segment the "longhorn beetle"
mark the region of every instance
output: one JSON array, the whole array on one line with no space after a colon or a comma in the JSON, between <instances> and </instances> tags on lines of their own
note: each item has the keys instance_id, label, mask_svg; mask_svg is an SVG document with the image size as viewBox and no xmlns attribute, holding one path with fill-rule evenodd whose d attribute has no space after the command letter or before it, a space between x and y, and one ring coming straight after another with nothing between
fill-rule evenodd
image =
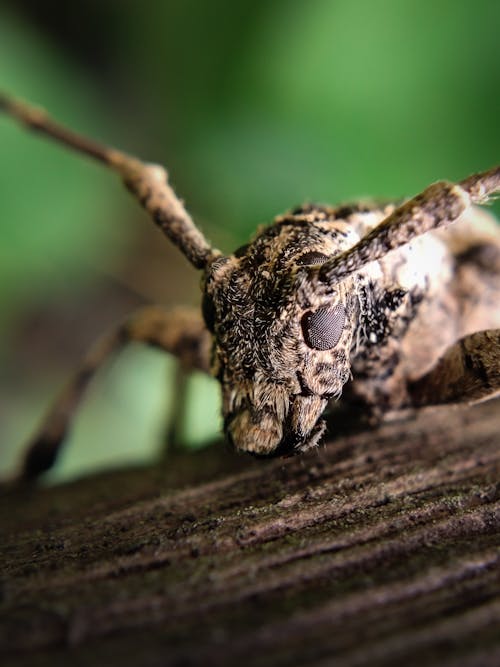
<instances>
[{"instance_id":1,"label":"longhorn beetle","mask_svg":"<svg viewBox=\"0 0 500 667\"><path fill-rule=\"evenodd\" d=\"M278 217L251 241L228 256L211 247L169 185L165 169L87 139L57 124L42 110L0 94L0 109L30 128L99 161L116 172L158 226L202 275L202 314L186 309L168 311L154 307L144 308L102 339L89 353L51 409L28 450L21 475L25 480L35 478L53 464L88 382L108 357L131 341L140 341L176 355L185 368L211 372L220 382L225 435L237 450L265 456L303 452L317 445L326 428L322 416L329 400L342 396L347 403L366 407L379 419L389 410L435 404L479 401L500 391L500 232L493 218L473 204L486 204L500 189L500 166L464 179L460 183L437 182L404 203L380 206L363 203L333 207L307 204Z\"/></svg>"}]
</instances>

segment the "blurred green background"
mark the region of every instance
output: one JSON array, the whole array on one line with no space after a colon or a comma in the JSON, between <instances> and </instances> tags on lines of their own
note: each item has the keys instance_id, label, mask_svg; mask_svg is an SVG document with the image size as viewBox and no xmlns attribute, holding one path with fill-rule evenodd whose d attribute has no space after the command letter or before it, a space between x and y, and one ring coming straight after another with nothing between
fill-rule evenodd
<instances>
[{"instance_id":1,"label":"blurred green background","mask_svg":"<svg viewBox=\"0 0 500 667\"><path fill-rule=\"evenodd\" d=\"M257 224L304 200L339 202L368 195L391 199L412 195L437 178L458 179L499 162L500 60L498 44L500 4L489 0L424 2L328 0L241 0L124 2L4 0L0 5L0 88L46 107L60 120L85 133L167 166L178 192L213 243L228 251L247 239ZM34 430L54 394L95 337L138 306L150 302L198 304L198 275L153 227L116 180L101 167L39 139L0 116L0 472L13 470L23 444ZM79 475L94 467L149 460L161 447L172 382L173 363L157 352L133 348L107 367L92 389L57 471L58 479ZM187 439L195 446L209 440L218 432L217 394L210 382L195 378L190 396Z\"/></svg>"}]
</instances>

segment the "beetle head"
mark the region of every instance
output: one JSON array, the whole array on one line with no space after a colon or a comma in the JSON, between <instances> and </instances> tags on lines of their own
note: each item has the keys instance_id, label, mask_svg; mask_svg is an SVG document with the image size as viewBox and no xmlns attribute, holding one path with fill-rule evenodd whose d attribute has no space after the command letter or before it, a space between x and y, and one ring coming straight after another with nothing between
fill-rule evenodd
<instances>
[{"instance_id":1,"label":"beetle head","mask_svg":"<svg viewBox=\"0 0 500 667\"><path fill-rule=\"evenodd\" d=\"M316 444L325 429L321 416L329 399L340 395L343 386L350 376L350 352L358 307L352 293L352 277L332 286L321 284L310 270L357 241L353 228L341 221L302 224L293 216L278 221L232 255L216 259L206 271L204 281L203 314L208 328L213 334L212 371L221 384L225 433L236 449L260 455L270 455L303 451Z\"/></svg>"}]
</instances>

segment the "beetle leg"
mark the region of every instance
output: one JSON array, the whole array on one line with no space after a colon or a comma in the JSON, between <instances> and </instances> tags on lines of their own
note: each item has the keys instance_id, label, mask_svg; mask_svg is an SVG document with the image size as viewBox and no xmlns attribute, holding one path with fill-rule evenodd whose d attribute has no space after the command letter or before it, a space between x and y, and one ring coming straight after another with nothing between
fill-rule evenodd
<instances>
[{"instance_id":1,"label":"beetle leg","mask_svg":"<svg viewBox=\"0 0 500 667\"><path fill-rule=\"evenodd\" d=\"M60 394L45 418L39 431L32 441L26 454L20 475L21 480L33 480L52 466L58 456L61 446L71 427L72 422L87 388L93 377L109 358L125 347L130 342L141 342L177 356L183 370L196 370L209 371L209 362L211 338L197 310L181 308L168 311L157 307L148 307L139 311L96 343L91 349Z\"/></svg>"}]
</instances>

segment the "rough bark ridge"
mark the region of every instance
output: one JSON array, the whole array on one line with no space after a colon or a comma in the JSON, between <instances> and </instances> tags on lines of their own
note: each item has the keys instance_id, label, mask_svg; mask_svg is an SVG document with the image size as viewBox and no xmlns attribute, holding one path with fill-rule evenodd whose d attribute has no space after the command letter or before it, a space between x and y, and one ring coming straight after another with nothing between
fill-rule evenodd
<instances>
[{"instance_id":1,"label":"rough bark ridge","mask_svg":"<svg viewBox=\"0 0 500 667\"><path fill-rule=\"evenodd\" d=\"M470 408L427 410L410 419L386 424L379 429L344 436L317 451L290 460L256 461L230 454L221 447L177 457L167 467L105 474L56 488L19 493L2 498L0 653L1 665L255 665L496 665L500 664L500 402L494 401Z\"/></svg>"}]
</instances>

